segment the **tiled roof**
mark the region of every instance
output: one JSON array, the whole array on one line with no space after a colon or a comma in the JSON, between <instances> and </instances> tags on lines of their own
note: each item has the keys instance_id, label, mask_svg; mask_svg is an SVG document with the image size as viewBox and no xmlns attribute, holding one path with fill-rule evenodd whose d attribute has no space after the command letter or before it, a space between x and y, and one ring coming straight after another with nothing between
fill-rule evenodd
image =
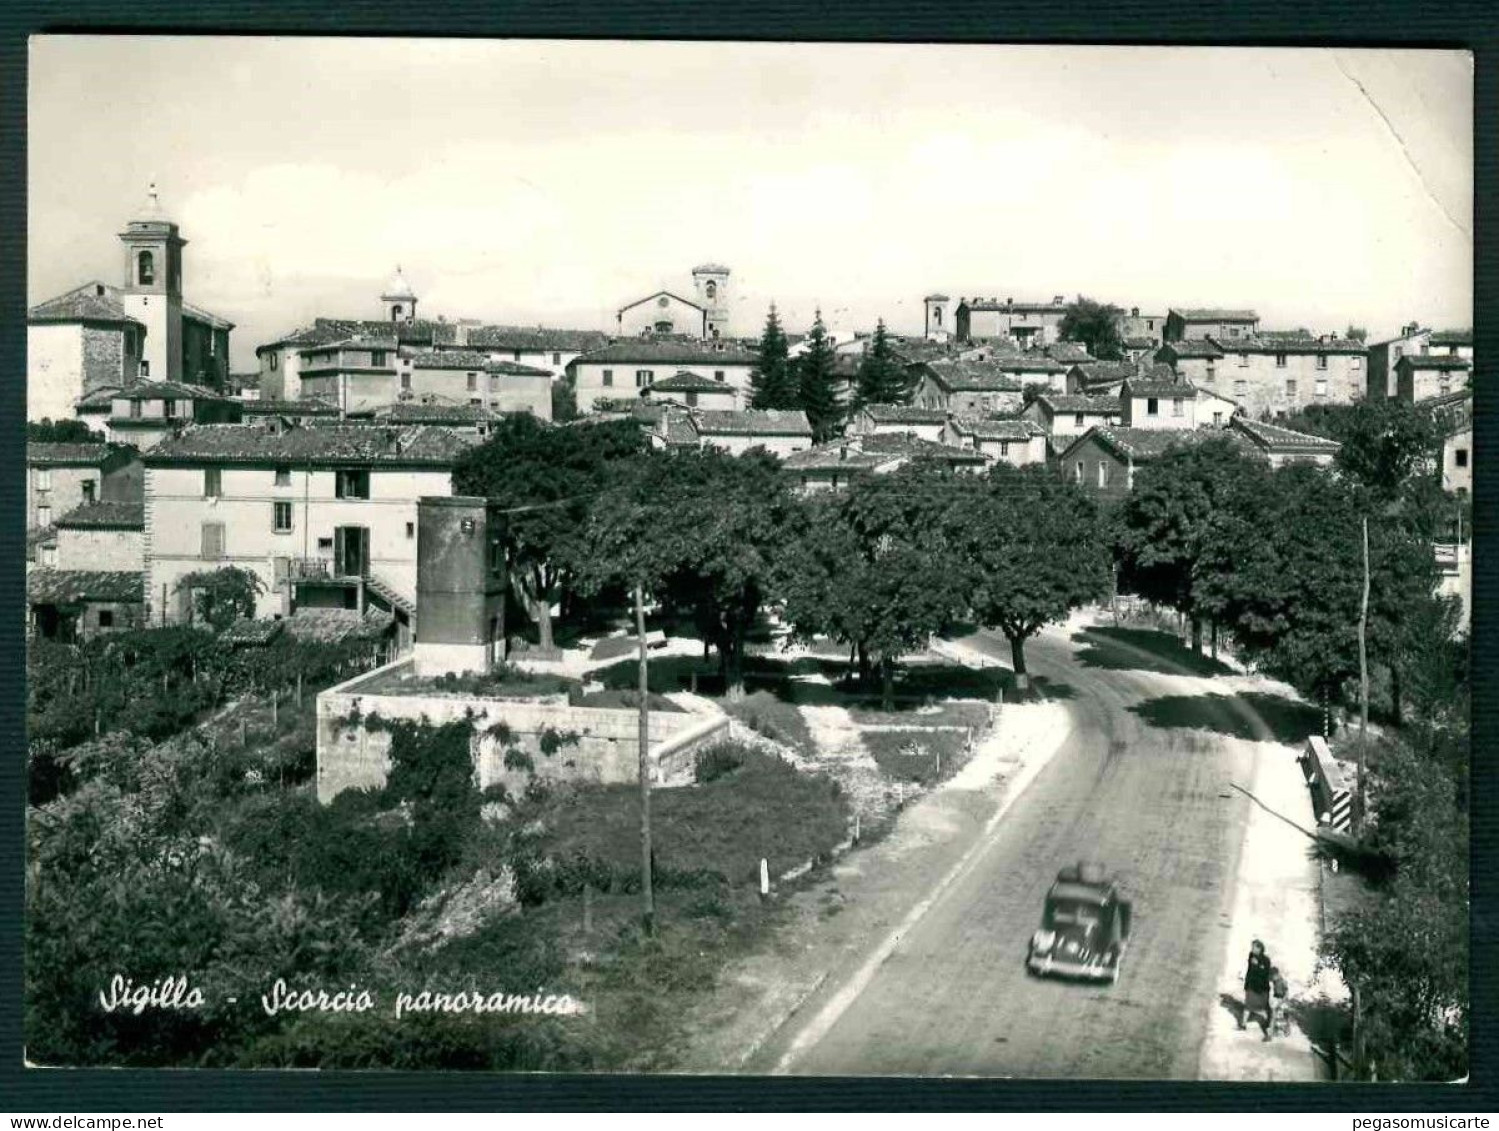
<instances>
[{"instance_id":1,"label":"tiled roof","mask_svg":"<svg viewBox=\"0 0 1499 1131\"><path fill-rule=\"evenodd\" d=\"M716 364L752 365L758 363L758 353L748 349L731 346L716 350L713 345L696 341L670 340L641 338L618 341L581 355L575 359L576 363L631 362L705 366Z\"/></svg>"},{"instance_id":2,"label":"tiled roof","mask_svg":"<svg viewBox=\"0 0 1499 1131\"><path fill-rule=\"evenodd\" d=\"M434 425L388 427L376 424L331 423L316 427L293 427L275 433L258 424L214 424L193 426L153 447L143 458L150 464L166 464L179 462L308 464L323 465L371 464L405 466L450 467L475 439Z\"/></svg>"},{"instance_id":3,"label":"tiled roof","mask_svg":"<svg viewBox=\"0 0 1499 1131\"><path fill-rule=\"evenodd\" d=\"M1473 367L1470 359L1452 355L1405 355L1398 360L1397 367L1406 366L1412 369L1425 370L1468 370Z\"/></svg>"},{"instance_id":4,"label":"tiled roof","mask_svg":"<svg viewBox=\"0 0 1499 1131\"><path fill-rule=\"evenodd\" d=\"M35 570L27 576L28 601L32 604L67 605L88 601L111 602L143 602L143 579L140 571L94 571L60 570L44 568Z\"/></svg>"},{"instance_id":5,"label":"tiled roof","mask_svg":"<svg viewBox=\"0 0 1499 1131\"><path fill-rule=\"evenodd\" d=\"M110 453L110 446L102 442L91 443L29 442L26 446L27 464L33 466L96 466L103 463Z\"/></svg>"},{"instance_id":6,"label":"tiled roof","mask_svg":"<svg viewBox=\"0 0 1499 1131\"><path fill-rule=\"evenodd\" d=\"M257 371L230 372L228 376L228 384L232 387L238 389L258 389L261 378L261 372Z\"/></svg>"},{"instance_id":7,"label":"tiled roof","mask_svg":"<svg viewBox=\"0 0 1499 1131\"><path fill-rule=\"evenodd\" d=\"M1001 354L992 357L992 363L1007 371L1028 373L1033 372L1058 373L1066 371L1072 363L1064 363L1050 357L1031 355L1006 356Z\"/></svg>"},{"instance_id":8,"label":"tiled roof","mask_svg":"<svg viewBox=\"0 0 1499 1131\"><path fill-rule=\"evenodd\" d=\"M218 638L221 643L232 644L264 645L280 635L286 625L282 619L261 619L239 618L221 632Z\"/></svg>"},{"instance_id":9,"label":"tiled roof","mask_svg":"<svg viewBox=\"0 0 1499 1131\"><path fill-rule=\"evenodd\" d=\"M934 293L925 296L924 301L929 302L945 302L950 301L949 296L941 293Z\"/></svg>"},{"instance_id":10,"label":"tiled roof","mask_svg":"<svg viewBox=\"0 0 1499 1131\"><path fill-rule=\"evenodd\" d=\"M1278 425L1250 420L1243 417L1235 417L1230 426L1246 435L1260 447L1270 451L1282 451L1335 453L1341 445L1329 439L1292 430Z\"/></svg>"},{"instance_id":11,"label":"tiled roof","mask_svg":"<svg viewBox=\"0 0 1499 1131\"><path fill-rule=\"evenodd\" d=\"M291 417L310 415L337 416L339 411L336 405L315 397L306 397L299 400L282 400L262 398L243 402L241 409L242 415L281 415Z\"/></svg>"},{"instance_id":12,"label":"tiled roof","mask_svg":"<svg viewBox=\"0 0 1499 1131\"><path fill-rule=\"evenodd\" d=\"M748 410L703 410L697 416L696 426L699 434L733 434L811 436L811 428L805 413L800 410Z\"/></svg>"},{"instance_id":13,"label":"tiled roof","mask_svg":"<svg viewBox=\"0 0 1499 1131\"><path fill-rule=\"evenodd\" d=\"M491 360L486 363L485 370L492 375L528 377L545 377L550 379L552 375L550 370L508 360Z\"/></svg>"},{"instance_id":14,"label":"tiled roof","mask_svg":"<svg viewBox=\"0 0 1499 1131\"><path fill-rule=\"evenodd\" d=\"M465 341L469 347L483 347L531 352L583 352L601 348L609 343L609 337L599 331L496 326L485 326L467 330Z\"/></svg>"},{"instance_id":15,"label":"tiled roof","mask_svg":"<svg viewBox=\"0 0 1499 1131\"><path fill-rule=\"evenodd\" d=\"M1202 308L1170 308L1168 316L1173 314L1188 322L1258 322L1258 316L1255 311L1246 309Z\"/></svg>"},{"instance_id":16,"label":"tiled roof","mask_svg":"<svg viewBox=\"0 0 1499 1131\"><path fill-rule=\"evenodd\" d=\"M398 347L397 339L393 336L350 336L307 346L297 351L301 356L308 357L327 352L347 350L372 350L394 352Z\"/></svg>"},{"instance_id":17,"label":"tiled roof","mask_svg":"<svg viewBox=\"0 0 1499 1131\"><path fill-rule=\"evenodd\" d=\"M954 356L955 351L949 344L923 340L908 340L892 347L892 356L908 364L923 362Z\"/></svg>"},{"instance_id":18,"label":"tiled roof","mask_svg":"<svg viewBox=\"0 0 1499 1131\"><path fill-rule=\"evenodd\" d=\"M869 454L882 455L898 455L916 459L933 459L952 464L986 464L989 458L975 451L923 439L913 434L886 433L862 437L860 443L862 450Z\"/></svg>"},{"instance_id":19,"label":"tiled roof","mask_svg":"<svg viewBox=\"0 0 1499 1131\"><path fill-rule=\"evenodd\" d=\"M108 411L111 407L114 396L125 387L111 384L99 386L89 391L75 401L75 409L80 412L97 411Z\"/></svg>"},{"instance_id":20,"label":"tiled roof","mask_svg":"<svg viewBox=\"0 0 1499 1131\"><path fill-rule=\"evenodd\" d=\"M930 409L904 405L869 404L864 406L863 410L876 424L941 424L946 421L947 413L940 409Z\"/></svg>"},{"instance_id":21,"label":"tiled roof","mask_svg":"<svg viewBox=\"0 0 1499 1131\"><path fill-rule=\"evenodd\" d=\"M1117 382L1137 375L1140 371L1140 366L1128 359L1118 361L1092 361L1074 365L1068 370L1069 374L1075 373L1082 382L1089 385L1103 383Z\"/></svg>"},{"instance_id":22,"label":"tiled roof","mask_svg":"<svg viewBox=\"0 0 1499 1131\"><path fill-rule=\"evenodd\" d=\"M1093 428L1073 442L1063 454L1068 454L1079 445L1091 439L1125 457L1137 462L1144 462L1158 457L1174 446L1188 446L1227 434L1221 429L1176 430L1170 429L1148 429L1099 426Z\"/></svg>"},{"instance_id":23,"label":"tiled roof","mask_svg":"<svg viewBox=\"0 0 1499 1131\"><path fill-rule=\"evenodd\" d=\"M1168 342L1160 347L1160 352L1180 358L1202 358L1217 359L1225 356L1224 348L1217 344L1210 338L1192 339Z\"/></svg>"},{"instance_id":24,"label":"tiled roof","mask_svg":"<svg viewBox=\"0 0 1499 1131\"><path fill-rule=\"evenodd\" d=\"M453 323L418 319L410 322L374 320L316 318L313 329L318 334L333 334L320 340L327 341L356 337L388 339L393 336L402 343L430 343L435 345L456 344L458 327Z\"/></svg>"},{"instance_id":25,"label":"tiled roof","mask_svg":"<svg viewBox=\"0 0 1499 1131\"><path fill-rule=\"evenodd\" d=\"M142 325L137 320L126 314L117 288L94 281L85 284L65 294L46 301L30 309L27 316L29 322L95 322Z\"/></svg>"},{"instance_id":26,"label":"tiled roof","mask_svg":"<svg viewBox=\"0 0 1499 1131\"><path fill-rule=\"evenodd\" d=\"M123 399L133 401L139 401L159 399L192 399L217 401L225 399L223 395L205 386L172 381L142 381L113 393L111 399Z\"/></svg>"},{"instance_id":27,"label":"tiled roof","mask_svg":"<svg viewBox=\"0 0 1499 1131\"><path fill-rule=\"evenodd\" d=\"M1117 397L1047 393L1036 398L1038 403L1043 403L1055 413L1078 413L1112 415L1119 415L1121 411L1121 403Z\"/></svg>"},{"instance_id":28,"label":"tiled roof","mask_svg":"<svg viewBox=\"0 0 1499 1131\"><path fill-rule=\"evenodd\" d=\"M1044 351L1047 356L1057 361L1073 363L1093 360L1092 356L1085 345L1075 342L1058 342L1046 347Z\"/></svg>"},{"instance_id":29,"label":"tiled roof","mask_svg":"<svg viewBox=\"0 0 1499 1131\"><path fill-rule=\"evenodd\" d=\"M713 263L706 263L693 268L692 273L695 274L703 273L730 274L730 269L726 266Z\"/></svg>"},{"instance_id":30,"label":"tiled roof","mask_svg":"<svg viewBox=\"0 0 1499 1131\"><path fill-rule=\"evenodd\" d=\"M1024 303L1000 302L994 299L984 300L975 298L964 303L970 310L985 311L1005 311L1024 314L1061 314L1066 312L1066 305L1055 303Z\"/></svg>"},{"instance_id":31,"label":"tiled roof","mask_svg":"<svg viewBox=\"0 0 1499 1131\"><path fill-rule=\"evenodd\" d=\"M1190 382L1153 375L1143 375L1125 379L1120 398L1141 396L1150 397L1195 397L1197 389Z\"/></svg>"},{"instance_id":32,"label":"tiled roof","mask_svg":"<svg viewBox=\"0 0 1499 1131\"><path fill-rule=\"evenodd\" d=\"M861 451L858 445L849 440L821 444L786 457L781 466L790 472L827 471L867 472L900 457L890 453L873 453Z\"/></svg>"},{"instance_id":33,"label":"tiled roof","mask_svg":"<svg viewBox=\"0 0 1499 1131\"><path fill-rule=\"evenodd\" d=\"M474 370L482 370L491 363L487 354L470 350L442 350L433 352L408 352L403 355L409 359L413 368L420 369Z\"/></svg>"},{"instance_id":34,"label":"tiled roof","mask_svg":"<svg viewBox=\"0 0 1499 1131\"><path fill-rule=\"evenodd\" d=\"M232 330L235 324L230 321L203 308L183 300L180 305L185 318L204 323L215 329Z\"/></svg>"},{"instance_id":35,"label":"tiled roof","mask_svg":"<svg viewBox=\"0 0 1499 1131\"><path fill-rule=\"evenodd\" d=\"M667 447L696 447L699 443L699 435L690 418L682 415L668 413L663 416L664 430L661 434Z\"/></svg>"},{"instance_id":36,"label":"tiled roof","mask_svg":"<svg viewBox=\"0 0 1499 1131\"><path fill-rule=\"evenodd\" d=\"M1260 335L1229 339L1211 339L1224 353L1261 353L1316 354L1331 353L1362 354L1368 351L1364 343L1351 339L1331 338L1325 341L1314 337L1297 335L1273 336Z\"/></svg>"},{"instance_id":37,"label":"tiled roof","mask_svg":"<svg viewBox=\"0 0 1499 1131\"><path fill-rule=\"evenodd\" d=\"M1473 346L1473 334L1471 329L1461 329L1459 330L1451 330L1433 331L1430 335L1429 341L1433 345Z\"/></svg>"},{"instance_id":38,"label":"tiled roof","mask_svg":"<svg viewBox=\"0 0 1499 1131\"><path fill-rule=\"evenodd\" d=\"M342 339L348 336L340 327L325 323L323 319L316 325L300 327L256 348L257 356L262 352L284 346L310 346L331 343Z\"/></svg>"},{"instance_id":39,"label":"tiled roof","mask_svg":"<svg viewBox=\"0 0 1499 1131\"><path fill-rule=\"evenodd\" d=\"M144 503L102 501L80 506L58 519L55 524L60 529L107 529L140 530L144 528Z\"/></svg>"},{"instance_id":40,"label":"tiled roof","mask_svg":"<svg viewBox=\"0 0 1499 1131\"><path fill-rule=\"evenodd\" d=\"M925 368L941 386L949 391L979 391L1022 392L1023 385L1009 374L1007 364L999 361L977 361L933 360L925 363Z\"/></svg>"},{"instance_id":41,"label":"tiled roof","mask_svg":"<svg viewBox=\"0 0 1499 1131\"><path fill-rule=\"evenodd\" d=\"M1033 437L1045 435L1045 431L1030 419L994 419L959 416L953 419L952 424L955 431L982 439L1009 441L1027 441Z\"/></svg>"},{"instance_id":42,"label":"tiled roof","mask_svg":"<svg viewBox=\"0 0 1499 1131\"><path fill-rule=\"evenodd\" d=\"M395 621L391 613L370 607L363 615L356 609L333 608L301 608L284 620L286 633L301 642L336 643L344 640L376 638L384 634Z\"/></svg>"},{"instance_id":43,"label":"tiled roof","mask_svg":"<svg viewBox=\"0 0 1499 1131\"><path fill-rule=\"evenodd\" d=\"M679 371L674 376L653 382L651 389L671 392L676 391L704 391L724 393L734 393L734 388L725 382L684 371Z\"/></svg>"},{"instance_id":44,"label":"tiled roof","mask_svg":"<svg viewBox=\"0 0 1499 1131\"><path fill-rule=\"evenodd\" d=\"M1132 349L1147 350L1157 348L1159 344L1156 339L1149 337L1127 337L1122 340L1122 345L1127 349Z\"/></svg>"},{"instance_id":45,"label":"tiled roof","mask_svg":"<svg viewBox=\"0 0 1499 1131\"><path fill-rule=\"evenodd\" d=\"M372 412L373 418L378 421L402 424L455 424L466 425L493 422L499 415L481 406L452 404L433 404L413 402L396 402L375 407Z\"/></svg>"}]
</instances>

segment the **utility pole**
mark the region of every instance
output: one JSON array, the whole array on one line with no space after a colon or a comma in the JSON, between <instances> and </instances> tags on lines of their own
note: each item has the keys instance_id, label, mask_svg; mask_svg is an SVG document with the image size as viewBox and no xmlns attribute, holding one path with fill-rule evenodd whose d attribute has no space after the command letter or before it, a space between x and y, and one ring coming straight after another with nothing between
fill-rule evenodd
<instances>
[{"instance_id":1,"label":"utility pole","mask_svg":"<svg viewBox=\"0 0 1499 1131\"><path fill-rule=\"evenodd\" d=\"M1364 774L1369 708L1369 684L1366 643L1370 582L1368 519L1366 515L1362 522L1362 547L1363 577L1358 637L1360 672L1360 730L1357 761L1357 783L1358 803L1355 809L1357 831L1362 832L1364 801Z\"/></svg>"},{"instance_id":2,"label":"utility pole","mask_svg":"<svg viewBox=\"0 0 1499 1131\"><path fill-rule=\"evenodd\" d=\"M642 911L643 928L648 936L654 933L654 906L652 884L652 853L650 823L650 777L648 727L649 723L647 650L643 598L643 584L636 583L635 592L635 609L638 646L639 690L638 769L641 811Z\"/></svg>"}]
</instances>

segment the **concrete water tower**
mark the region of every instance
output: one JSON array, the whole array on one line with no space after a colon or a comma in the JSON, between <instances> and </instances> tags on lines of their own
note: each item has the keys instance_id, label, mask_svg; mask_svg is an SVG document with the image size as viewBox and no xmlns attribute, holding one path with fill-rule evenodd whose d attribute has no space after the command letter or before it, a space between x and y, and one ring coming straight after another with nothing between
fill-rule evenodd
<instances>
[{"instance_id":1,"label":"concrete water tower","mask_svg":"<svg viewBox=\"0 0 1499 1131\"><path fill-rule=\"evenodd\" d=\"M418 502L417 620L413 656L417 676L486 672L505 657L505 597L508 582L504 550L504 514L483 497L422 497Z\"/></svg>"}]
</instances>

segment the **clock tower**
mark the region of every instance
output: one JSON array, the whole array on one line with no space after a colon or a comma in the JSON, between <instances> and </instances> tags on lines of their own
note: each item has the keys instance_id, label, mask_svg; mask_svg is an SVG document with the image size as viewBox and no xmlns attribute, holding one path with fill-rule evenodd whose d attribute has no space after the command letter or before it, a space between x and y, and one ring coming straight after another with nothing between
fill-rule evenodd
<instances>
[{"instance_id":1,"label":"clock tower","mask_svg":"<svg viewBox=\"0 0 1499 1131\"><path fill-rule=\"evenodd\" d=\"M704 264L693 269L692 273L697 302L705 311L704 337L708 339L727 337L729 317L727 292L730 268L716 264Z\"/></svg>"},{"instance_id":2,"label":"clock tower","mask_svg":"<svg viewBox=\"0 0 1499 1131\"><path fill-rule=\"evenodd\" d=\"M125 313L147 327L141 358L141 377L156 380L181 380L182 370L182 250L187 241L180 237L178 226L163 214L154 182L150 187L147 202L136 219L129 220L126 230L118 234L124 248L124 282L121 298Z\"/></svg>"}]
</instances>

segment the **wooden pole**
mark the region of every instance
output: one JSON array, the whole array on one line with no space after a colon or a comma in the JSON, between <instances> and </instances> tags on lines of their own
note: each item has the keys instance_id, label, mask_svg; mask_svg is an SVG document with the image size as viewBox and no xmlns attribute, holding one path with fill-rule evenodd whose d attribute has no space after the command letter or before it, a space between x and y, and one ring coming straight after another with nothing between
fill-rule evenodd
<instances>
[{"instance_id":1,"label":"wooden pole","mask_svg":"<svg viewBox=\"0 0 1499 1131\"><path fill-rule=\"evenodd\" d=\"M1369 708L1369 684L1366 643L1370 582L1368 519L1365 515L1362 525L1363 580L1358 635L1360 674L1360 729L1357 758L1357 801L1353 812L1356 834L1362 831L1364 802L1364 774Z\"/></svg>"},{"instance_id":2,"label":"wooden pole","mask_svg":"<svg viewBox=\"0 0 1499 1131\"><path fill-rule=\"evenodd\" d=\"M652 885L652 852L650 822L649 710L648 705L648 666L642 584L635 586L635 614L638 642L639 689L638 770L641 810L642 910L643 927L647 935L654 933L654 905Z\"/></svg>"}]
</instances>

